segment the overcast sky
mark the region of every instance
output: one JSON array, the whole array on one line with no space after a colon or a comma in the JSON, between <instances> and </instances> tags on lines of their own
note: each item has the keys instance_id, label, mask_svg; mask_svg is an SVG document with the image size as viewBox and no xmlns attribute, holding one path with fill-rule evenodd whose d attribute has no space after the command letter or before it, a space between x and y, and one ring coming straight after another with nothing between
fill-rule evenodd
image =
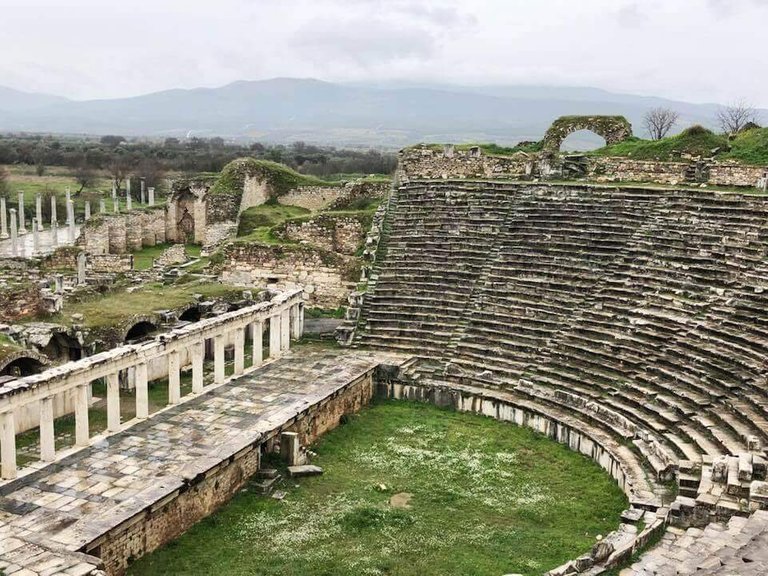
<instances>
[{"instance_id":1,"label":"overcast sky","mask_svg":"<svg viewBox=\"0 0 768 576\"><path fill-rule=\"evenodd\" d=\"M728 102L743 98L758 106L768 107L768 0L465 0L461 1L349 0L0 0L0 84L19 89L53 93L80 99L128 96L177 87L218 86L237 80L255 80L279 76L311 77L334 81L382 81L399 80L456 83L550 84L587 86L701 102Z\"/></svg>"}]
</instances>

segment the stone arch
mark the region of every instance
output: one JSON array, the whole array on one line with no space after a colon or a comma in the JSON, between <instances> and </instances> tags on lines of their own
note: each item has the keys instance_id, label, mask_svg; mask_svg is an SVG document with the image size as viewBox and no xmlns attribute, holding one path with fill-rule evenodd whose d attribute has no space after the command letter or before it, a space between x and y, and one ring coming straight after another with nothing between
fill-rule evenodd
<instances>
[{"instance_id":1,"label":"stone arch","mask_svg":"<svg viewBox=\"0 0 768 576\"><path fill-rule=\"evenodd\" d=\"M557 154L564 139L573 132L580 130L588 130L604 138L608 146L626 140L632 136L632 127L629 121L623 116L563 116L554 121L546 133L543 142L543 149L546 154L552 155Z\"/></svg>"},{"instance_id":2,"label":"stone arch","mask_svg":"<svg viewBox=\"0 0 768 576\"><path fill-rule=\"evenodd\" d=\"M134 319L124 332L122 340L126 343L138 342L146 339L157 331L157 325L155 319L150 317L140 317Z\"/></svg>"},{"instance_id":3,"label":"stone arch","mask_svg":"<svg viewBox=\"0 0 768 576\"><path fill-rule=\"evenodd\" d=\"M28 350L22 350L6 356L0 360L0 376L4 376L21 377L42 372L49 362L46 358L39 354Z\"/></svg>"},{"instance_id":4,"label":"stone arch","mask_svg":"<svg viewBox=\"0 0 768 576\"><path fill-rule=\"evenodd\" d=\"M80 341L65 332L54 332L45 346L39 349L45 356L56 361L64 362L77 360L84 357L83 347Z\"/></svg>"},{"instance_id":5,"label":"stone arch","mask_svg":"<svg viewBox=\"0 0 768 576\"><path fill-rule=\"evenodd\" d=\"M201 182L195 181L191 182L181 182L178 188L174 187L173 191L169 199L166 220L166 238L172 241L180 243L204 243L205 239L207 203L208 195L208 186Z\"/></svg>"},{"instance_id":6,"label":"stone arch","mask_svg":"<svg viewBox=\"0 0 768 576\"><path fill-rule=\"evenodd\" d=\"M199 321L202 317L202 311L200 308L197 304L189 306L180 313L179 318L180 321L189 322L195 322Z\"/></svg>"}]
</instances>

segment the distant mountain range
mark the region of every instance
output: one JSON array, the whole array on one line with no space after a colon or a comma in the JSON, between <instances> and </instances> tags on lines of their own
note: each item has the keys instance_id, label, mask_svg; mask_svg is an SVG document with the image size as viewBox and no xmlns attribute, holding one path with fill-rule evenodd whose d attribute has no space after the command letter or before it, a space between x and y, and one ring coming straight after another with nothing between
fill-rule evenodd
<instances>
[{"instance_id":1,"label":"distant mountain range","mask_svg":"<svg viewBox=\"0 0 768 576\"><path fill-rule=\"evenodd\" d=\"M357 147L368 146L395 148L419 142L493 142L509 145L522 140L538 140L552 121L561 115L582 114L623 114L632 122L637 135L642 135L642 115L653 106L668 106L681 114L679 129L695 123L711 126L717 109L716 104L696 104L610 92L593 88L530 86L368 85L337 84L311 79L278 78L264 81L238 81L219 88L174 89L135 97L103 100L77 101L51 95L26 93L0 86L0 131L161 137L210 136L278 143L285 143L301 140L312 143Z\"/></svg>"}]
</instances>

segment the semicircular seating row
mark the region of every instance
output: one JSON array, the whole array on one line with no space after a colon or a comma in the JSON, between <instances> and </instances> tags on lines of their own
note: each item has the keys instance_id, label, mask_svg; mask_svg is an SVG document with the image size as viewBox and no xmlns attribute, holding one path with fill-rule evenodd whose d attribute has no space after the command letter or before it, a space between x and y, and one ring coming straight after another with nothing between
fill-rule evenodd
<instances>
[{"instance_id":1,"label":"semicircular seating row","mask_svg":"<svg viewBox=\"0 0 768 576\"><path fill-rule=\"evenodd\" d=\"M768 441L768 199L698 191L457 181L412 181L393 192L384 246L364 308L358 344L413 353L419 358L413 372L423 379L498 389L581 418L586 425L605 429L624 441L631 439L661 478L682 461L698 463L710 457L762 449Z\"/></svg>"}]
</instances>

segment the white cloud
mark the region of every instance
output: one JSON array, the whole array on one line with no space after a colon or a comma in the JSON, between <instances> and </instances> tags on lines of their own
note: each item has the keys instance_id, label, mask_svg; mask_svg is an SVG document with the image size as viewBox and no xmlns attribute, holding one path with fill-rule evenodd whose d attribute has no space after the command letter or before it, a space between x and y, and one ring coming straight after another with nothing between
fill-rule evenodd
<instances>
[{"instance_id":1,"label":"white cloud","mask_svg":"<svg viewBox=\"0 0 768 576\"><path fill-rule=\"evenodd\" d=\"M768 2L755 0L474 0L470 3L449 0L138 0L128 3L116 0L0 0L2 58L0 62L0 84L85 98L131 95L175 87L216 86L236 80L279 76L318 77L329 80L382 82L390 80L435 81L446 83L508 83L586 85L700 101L728 101L743 97L761 106L768 106L762 47Z\"/></svg>"}]
</instances>

